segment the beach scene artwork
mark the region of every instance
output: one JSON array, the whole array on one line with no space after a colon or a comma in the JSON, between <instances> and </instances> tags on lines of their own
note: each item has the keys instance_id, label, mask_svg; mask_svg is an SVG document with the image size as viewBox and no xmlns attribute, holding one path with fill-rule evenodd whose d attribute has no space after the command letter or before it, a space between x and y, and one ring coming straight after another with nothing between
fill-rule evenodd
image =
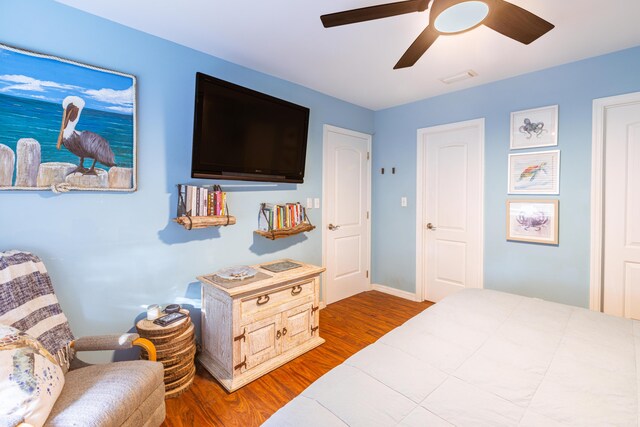
<instances>
[{"instance_id":1,"label":"beach scene artwork","mask_svg":"<svg viewBox=\"0 0 640 427\"><path fill-rule=\"evenodd\" d=\"M136 191L135 76L98 68L55 57L26 51L0 44L0 190L50 190L61 192L72 190Z\"/></svg>"}]
</instances>

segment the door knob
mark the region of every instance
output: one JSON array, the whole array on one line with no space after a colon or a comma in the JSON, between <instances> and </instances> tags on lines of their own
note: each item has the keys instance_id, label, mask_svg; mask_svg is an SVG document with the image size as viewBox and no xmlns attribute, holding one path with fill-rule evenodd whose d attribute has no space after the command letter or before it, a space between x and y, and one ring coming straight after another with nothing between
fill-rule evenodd
<instances>
[{"instance_id":1,"label":"door knob","mask_svg":"<svg viewBox=\"0 0 640 427\"><path fill-rule=\"evenodd\" d=\"M338 225L334 225L330 223L328 226L328 229L332 231L334 231L340 228L340 226Z\"/></svg>"},{"instance_id":2,"label":"door knob","mask_svg":"<svg viewBox=\"0 0 640 427\"><path fill-rule=\"evenodd\" d=\"M436 230L436 228L432 223L428 223L426 226L427 229L434 231Z\"/></svg>"}]
</instances>

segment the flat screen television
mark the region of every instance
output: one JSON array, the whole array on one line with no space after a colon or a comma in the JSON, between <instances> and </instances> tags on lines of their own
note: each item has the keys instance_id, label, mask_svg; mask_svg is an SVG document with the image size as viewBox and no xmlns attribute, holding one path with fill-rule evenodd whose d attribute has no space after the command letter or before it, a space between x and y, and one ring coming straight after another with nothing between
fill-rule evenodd
<instances>
[{"instance_id":1,"label":"flat screen television","mask_svg":"<svg viewBox=\"0 0 640 427\"><path fill-rule=\"evenodd\" d=\"M308 108L216 78L200 73L196 73L196 86L192 162L192 177L197 178L302 183L304 178L309 115Z\"/></svg>"}]
</instances>

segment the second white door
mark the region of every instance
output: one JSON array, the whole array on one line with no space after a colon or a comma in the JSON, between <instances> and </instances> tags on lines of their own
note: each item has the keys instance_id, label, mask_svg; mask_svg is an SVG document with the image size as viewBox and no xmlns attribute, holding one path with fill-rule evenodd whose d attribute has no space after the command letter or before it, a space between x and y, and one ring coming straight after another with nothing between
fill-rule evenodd
<instances>
[{"instance_id":1,"label":"second white door","mask_svg":"<svg viewBox=\"0 0 640 427\"><path fill-rule=\"evenodd\" d=\"M640 320L640 93L630 96L618 104L609 105L605 110L604 122L605 126L604 135L604 235L603 280L604 284L603 309L604 313Z\"/></svg>"},{"instance_id":2,"label":"second white door","mask_svg":"<svg viewBox=\"0 0 640 427\"><path fill-rule=\"evenodd\" d=\"M326 274L323 299L328 304L370 289L369 268L369 237L370 175L369 156L371 141L370 135L326 125L324 131L324 226L323 230Z\"/></svg>"},{"instance_id":3,"label":"second white door","mask_svg":"<svg viewBox=\"0 0 640 427\"><path fill-rule=\"evenodd\" d=\"M450 294L466 288L481 288L483 269L483 167L484 119L470 121L418 130L418 174L417 269L418 289L422 289L422 298L436 302Z\"/></svg>"}]
</instances>

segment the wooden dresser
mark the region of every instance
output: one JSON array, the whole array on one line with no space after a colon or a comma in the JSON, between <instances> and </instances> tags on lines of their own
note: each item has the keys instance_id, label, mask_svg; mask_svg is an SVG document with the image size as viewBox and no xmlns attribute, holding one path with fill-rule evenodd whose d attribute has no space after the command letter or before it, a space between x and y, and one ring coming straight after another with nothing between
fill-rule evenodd
<instances>
[{"instance_id":1,"label":"wooden dresser","mask_svg":"<svg viewBox=\"0 0 640 427\"><path fill-rule=\"evenodd\" d=\"M300 267L277 273L272 272L260 267L276 262L251 266L259 272L254 278L232 283L221 283L213 274L197 277L202 283L202 350L198 359L203 366L230 392L235 390L323 343L324 339L319 337L319 275L326 269L292 260L278 260L296 262Z\"/></svg>"}]
</instances>

